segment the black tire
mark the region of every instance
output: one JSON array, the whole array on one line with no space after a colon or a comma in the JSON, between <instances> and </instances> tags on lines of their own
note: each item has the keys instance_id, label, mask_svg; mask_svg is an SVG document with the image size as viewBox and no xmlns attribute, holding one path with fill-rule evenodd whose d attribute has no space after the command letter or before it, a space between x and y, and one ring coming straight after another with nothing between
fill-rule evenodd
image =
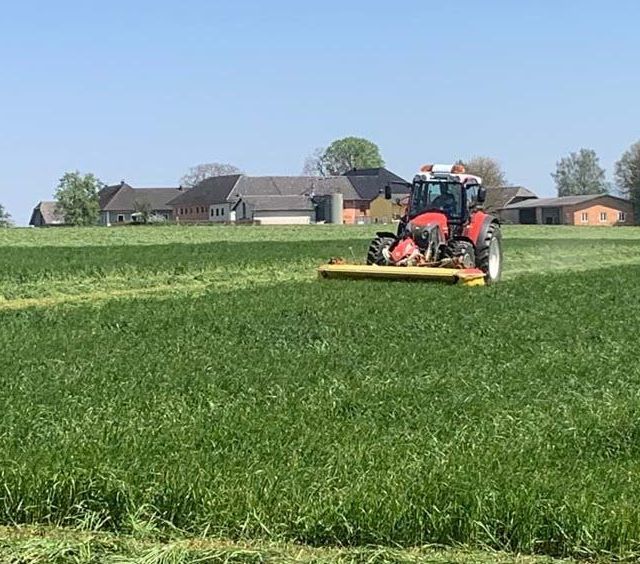
<instances>
[{"instance_id":1,"label":"black tire","mask_svg":"<svg viewBox=\"0 0 640 564\"><path fill-rule=\"evenodd\" d=\"M386 247L390 247L395 242L395 238L393 237L382 235L378 235L371 241L367 255L367 265L382 265L386 264L385 258L382 254L382 250Z\"/></svg>"},{"instance_id":2,"label":"black tire","mask_svg":"<svg viewBox=\"0 0 640 564\"><path fill-rule=\"evenodd\" d=\"M475 247L468 241L458 240L454 240L449 242L449 251L452 257L458 260L466 268L474 268L477 262L476 259Z\"/></svg>"},{"instance_id":3,"label":"black tire","mask_svg":"<svg viewBox=\"0 0 640 564\"><path fill-rule=\"evenodd\" d=\"M496 283L501 279L503 266L502 234L498 223L492 223L489 227L482 241L479 242L476 252L476 266L485 273L485 284L491 284ZM493 261L498 260L497 265Z\"/></svg>"}]
</instances>

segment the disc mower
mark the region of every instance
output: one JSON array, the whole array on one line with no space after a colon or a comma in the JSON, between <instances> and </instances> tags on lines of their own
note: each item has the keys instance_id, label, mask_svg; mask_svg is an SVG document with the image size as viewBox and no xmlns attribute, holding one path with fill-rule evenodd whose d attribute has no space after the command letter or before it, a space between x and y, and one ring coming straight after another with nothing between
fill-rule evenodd
<instances>
[{"instance_id":1,"label":"disc mower","mask_svg":"<svg viewBox=\"0 0 640 564\"><path fill-rule=\"evenodd\" d=\"M503 261L501 232L498 219L482 210L487 194L480 177L468 174L462 165L424 165L411 183L396 182L409 190L409 198L405 213L399 222L397 233L378 232L370 244L365 265L349 264L342 260L334 260L318 269L322 278L368 278L438 280L471 285L493 284L501 279ZM389 184L385 189L385 199L392 199L392 190Z\"/></svg>"}]
</instances>

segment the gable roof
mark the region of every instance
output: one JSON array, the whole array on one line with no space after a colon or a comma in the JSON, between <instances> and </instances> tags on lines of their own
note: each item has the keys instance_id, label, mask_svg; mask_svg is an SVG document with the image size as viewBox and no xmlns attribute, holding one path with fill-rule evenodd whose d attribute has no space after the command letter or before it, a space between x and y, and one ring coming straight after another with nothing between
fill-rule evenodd
<instances>
[{"instance_id":1,"label":"gable roof","mask_svg":"<svg viewBox=\"0 0 640 564\"><path fill-rule=\"evenodd\" d=\"M207 205L235 202L239 198L247 196L325 196L334 193L341 193L345 200L364 200L371 201L384 191L385 186L393 182L406 182L402 178L384 168L372 168L374 169L352 170L342 176L328 177L300 176L258 176L232 175L215 177L204 180L190 190L186 190L168 203L172 206ZM391 185L393 194L406 194L407 186Z\"/></svg>"},{"instance_id":2,"label":"gable roof","mask_svg":"<svg viewBox=\"0 0 640 564\"><path fill-rule=\"evenodd\" d=\"M99 203L101 211L134 211L136 207L136 202L147 202L152 210L171 210L168 202L183 192L178 188L134 188L124 182L119 185L109 186L102 189L99 193Z\"/></svg>"},{"instance_id":3,"label":"gable roof","mask_svg":"<svg viewBox=\"0 0 640 564\"><path fill-rule=\"evenodd\" d=\"M512 201L517 198L528 199L537 198L537 195L528 189L521 186L507 186L503 187L487 187L487 196L483 207L488 210L493 210L500 209L506 206Z\"/></svg>"},{"instance_id":4,"label":"gable roof","mask_svg":"<svg viewBox=\"0 0 640 564\"><path fill-rule=\"evenodd\" d=\"M242 202L245 202L253 207L255 211L312 211L314 208L311 198L309 196L299 195L290 196L286 195L257 195L255 196L242 196L235 202L234 209Z\"/></svg>"},{"instance_id":5,"label":"gable roof","mask_svg":"<svg viewBox=\"0 0 640 564\"><path fill-rule=\"evenodd\" d=\"M208 205L234 202L239 198L247 196L302 196L327 195L338 192L343 194L345 199L358 199L358 194L346 177L271 176L260 176L232 175L211 178L201 182L193 188L184 192L169 202L171 206Z\"/></svg>"},{"instance_id":6,"label":"gable roof","mask_svg":"<svg viewBox=\"0 0 640 564\"><path fill-rule=\"evenodd\" d=\"M379 168L361 169L356 169L346 172L344 176L348 178L358 195L358 199L370 201L376 198L380 193L384 191L386 185L390 183L391 191L394 194L407 193L407 186L391 184L391 182L400 182L407 183L404 179L393 173L384 167Z\"/></svg>"},{"instance_id":7,"label":"gable roof","mask_svg":"<svg viewBox=\"0 0 640 564\"><path fill-rule=\"evenodd\" d=\"M41 214L43 223L46 225L64 225L64 216L55 201L40 201L33 210L29 225L35 225L35 220L37 212Z\"/></svg>"},{"instance_id":8,"label":"gable roof","mask_svg":"<svg viewBox=\"0 0 640 564\"><path fill-rule=\"evenodd\" d=\"M332 193L342 193L346 200L356 198L357 194L349 181L343 177L277 176L271 176L255 177L243 176L238 182L230 194L229 198L233 199L247 195L263 195L296 196L302 195L311 196L317 196L328 195Z\"/></svg>"},{"instance_id":9,"label":"gable roof","mask_svg":"<svg viewBox=\"0 0 640 564\"><path fill-rule=\"evenodd\" d=\"M507 205L503 209L517 209L543 207L559 207L571 205L577 205L599 199L605 197L615 199L625 203L629 203L629 200L608 194L581 195L549 198L543 198L531 200L526 200Z\"/></svg>"},{"instance_id":10,"label":"gable roof","mask_svg":"<svg viewBox=\"0 0 640 564\"><path fill-rule=\"evenodd\" d=\"M171 206L187 205L205 205L226 203L231 191L242 176L236 174L209 178L204 180L191 189L184 190L172 200L167 203Z\"/></svg>"}]
</instances>

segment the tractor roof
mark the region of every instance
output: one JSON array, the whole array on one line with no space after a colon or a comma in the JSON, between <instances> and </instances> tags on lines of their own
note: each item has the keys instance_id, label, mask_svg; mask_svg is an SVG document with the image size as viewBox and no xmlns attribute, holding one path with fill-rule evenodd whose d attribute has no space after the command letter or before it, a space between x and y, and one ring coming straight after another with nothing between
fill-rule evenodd
<instances>
[{"instance_id":1,"label":"tractor roof","mask_svg":"<svg viewBox=\"0 0 640 564\"><path fill-rule=\"evenodd\" d=\"M459 182L462 184L482 184L482 180L481 177L464 173L465 174L456 174L445 172L428 172L426 173L420 173L415 176L414 180L444 181L453 182Z\"/></svg>"}]
</instances>

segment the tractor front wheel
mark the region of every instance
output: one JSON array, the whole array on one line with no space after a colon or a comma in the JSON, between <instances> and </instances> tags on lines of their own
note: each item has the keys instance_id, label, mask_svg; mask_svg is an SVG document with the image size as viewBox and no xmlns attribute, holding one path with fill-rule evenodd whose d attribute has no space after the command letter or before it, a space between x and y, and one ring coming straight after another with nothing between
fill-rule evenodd
<instances>
[{"instance_id":1,"label":"tractor front wheel","mask_svg":"<svg viewBox=\"0 0 640 564\"><path fill-rule=\"evenodd\" d=\"M485 273L485 280L486 284L492 284L501 280L503 262L502 237L500 228L497 223L492 223L489 228L483 240L479 242L476 257L476 266Z\"/></svg>"},{"instance_id":2,"label":"tractor front wheel","mask_svg":"<svg viewBox=\"0 0 640 564\"><path fill-rule=\"evenodd\" d=\"M367 255L367 265L385 265L387 262L382 252L386 248L390 248L395 241L395 237L383 234L379 234L371 241Z\"/></svg>"}]
</instances>

